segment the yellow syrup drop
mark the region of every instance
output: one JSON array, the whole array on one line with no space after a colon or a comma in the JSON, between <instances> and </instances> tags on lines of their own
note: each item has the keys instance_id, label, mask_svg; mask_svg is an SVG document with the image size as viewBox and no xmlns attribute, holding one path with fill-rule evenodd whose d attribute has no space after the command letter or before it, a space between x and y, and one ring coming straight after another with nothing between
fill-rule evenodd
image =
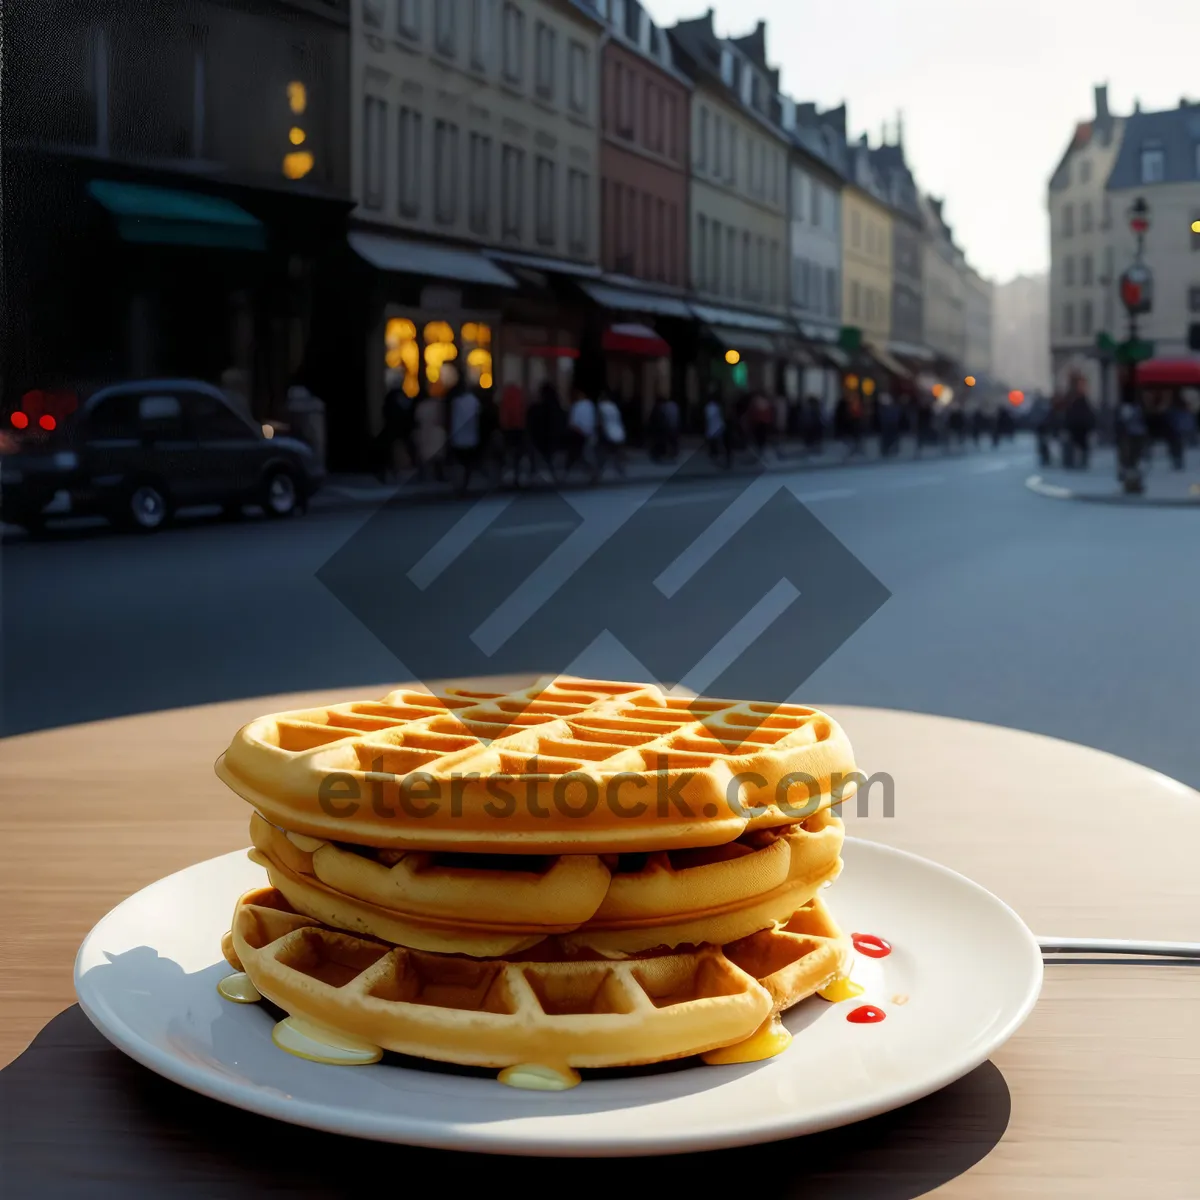
<instances>
[{"instance_id":1,"label":"yellow syrup drop","mask_svg":"<svg viewBox=\"0 0 1200 1200\"><path fill-rule=\"evenodd\" d=\"M847 978L838 977L817 993L820 997L831 1003L837 1003L857 997L863 994L865 990L863 986Z\"/></svg>"},{"instance_id":2,"label":"yellow syrup drop","mask_svg":"<svg viewBox=\"0 0 1200 1200\"><path fill-rule=\"evenodd\" d=\"M576 1086L582 1081L579 1073L569 1067L554 1068L540 1064L519 1064L503 1069L498 1076L499 1082L511 1087L522 1090L553 1091L564 1091Z\"/></svg>"},{"instance_id":3,"label":"yellow syrup drop","mask_svg":"<svg viewBox=\"0 0 1200 1200\"><path fill-rule=\"evenodd\" d=\"M250 1004L260 1002L262 997L248 976L243 971L228 976L219 981L217 985L218 992L226 999L236 1003Z\"/></svg>"},{"instance_id":4,"label":"yellow syrup drop","mask_svg":"<svg viewBox=\"0 0 1200 1200\"><path fill-rule=\"evenodd\" d=\"M700 1057L707 1065L730 1065L757 1062L771 1058L785 1051L792 1041L792 1036L776 1016L769 1019L749 1038L737 1044L707 1052Z\"/></svg>"},{"instance_id":5,"label":"yellow syrup drop","mask_svg":"<svg viewBox=\"0 0 1200 1200\"><path fill-rule=\"evenodd\" d=\"M382 1048L361 1039L343 1034L297 1016L291 1016L276 1024L272 1032L272 1040L277 1047L297 1057L324 1064L350 1066L375 1064L382 1058Z\"/></svg>"}]
</instances>

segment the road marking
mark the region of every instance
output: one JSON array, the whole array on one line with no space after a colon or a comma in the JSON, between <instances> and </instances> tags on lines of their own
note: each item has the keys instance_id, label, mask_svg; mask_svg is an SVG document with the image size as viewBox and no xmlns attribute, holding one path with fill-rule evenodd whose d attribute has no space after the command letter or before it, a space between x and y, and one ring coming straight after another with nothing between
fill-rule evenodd
<instances>
[{"instance_id":1,"label":"road marking","mask_svg":"<svg viewBox=\"0 0 1200 1200\"><path fill-rule=\"evenodd\" d=\"M532 536L545 533L569 531L577 527L574 523L558 520L535 523L530 523L491 529L491 536L498 537L509 537Z\"/></svg>"},{"instance_id":2,"label":"road marking","mask_svg":"<svg viewBox=\"0 0 1200 1200\"><path fill-rule=\"evenodd\" d=\"M744 654L775 620L783 614L801 594L787 579L782 579L757 602L691 669L675 688L671 689L672 695L690 697L705 693L720 676Z\"/></svg>"},{"instance_id":3,"label":"road marking","mask_svg":"<svg viewBox=\"0 0 1200 1200\"><path fill-rule=\"evenodd\" d=\"M654 584L664 596L670 599L746 525L783 487L779 480L761 477L750 484L712 523L709 527L658 576Z\"/></svg>"},{"instance_id":4,"label":"road marking","mask_svg":"<svg viewBox=\"0 0 1200 1200\"><path fill-rule=\"evenodd\" d=\"M455 524L411 569L408 574L410 581L421 590L425 590L467 550L493 524L512 502L511 497L485 499L474 504Z\"/></svg>"}]
</instances>

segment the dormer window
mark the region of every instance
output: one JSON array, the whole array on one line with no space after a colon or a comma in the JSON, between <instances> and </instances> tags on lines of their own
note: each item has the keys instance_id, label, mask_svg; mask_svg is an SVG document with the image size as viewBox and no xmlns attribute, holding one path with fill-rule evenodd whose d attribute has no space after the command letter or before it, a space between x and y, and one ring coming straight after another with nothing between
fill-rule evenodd
<instances>
[{"instance_id":1,"label":"dormer window","mask_svg":"<svg viewBox=\"0 0 1200 1200\"><path fill-rule=\"evenodd\" d=\"M735 64L732 52L728 47L724 47L721 52L721 76L722 80L726 85L731 87L735 85Z\"/></svg>"}]
</instances>

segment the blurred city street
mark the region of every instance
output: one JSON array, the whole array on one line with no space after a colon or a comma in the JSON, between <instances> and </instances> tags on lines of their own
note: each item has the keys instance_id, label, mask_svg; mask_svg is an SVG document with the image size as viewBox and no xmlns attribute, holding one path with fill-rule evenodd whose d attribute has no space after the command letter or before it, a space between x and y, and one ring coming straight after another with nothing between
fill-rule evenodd
<instances>
[{"instance_id":1,"label":"blurred city street","mask_svg":"<svg viewBox=\"0 0 1200 1200\"><path fill-rule=\"evenodd\" d=\"M1096 746L1198 786L1192 697L1200 666L1194 598L1200 591L1200 561L1180 549L1195 542L1193 511L1052 502L1023 486L1037 462L1031 442L1022 439L999 450L896 463L784 472L809 510L891 592L891 598L801 687L794 665L801 647L772 632L776 679L763 679L762 695L796 686L806 702L898 708L994 723ZM35 542L16 537L4 543L4 735L134 713L300 689L387 685L407 677L394 655L321 583L316 574L378 510L368 502L337 504L328 499L303 518L282 522L195 522L150 538L99 531ZM501 516L478 538L472 570L503 573L518 555L547 556L569 528L560 495L546 491ZM649 500L629 557L652 556L682 520L717 519L739 492L735 478L693 481ZM398 558L467 511L474 500L412 503L378 518ZM565 663L571 638L602 619L603 595L575 597L574 619L541 623L540 660L523 664L528 672ZM768 509L743 533L769 565L787 558L788 531ZM440 673L447 678L471 669L446 645ZM718 586L736 594L744 582L732 572ZM610 502L622 488L591 494Z\"/></svg>"}]
</instances>

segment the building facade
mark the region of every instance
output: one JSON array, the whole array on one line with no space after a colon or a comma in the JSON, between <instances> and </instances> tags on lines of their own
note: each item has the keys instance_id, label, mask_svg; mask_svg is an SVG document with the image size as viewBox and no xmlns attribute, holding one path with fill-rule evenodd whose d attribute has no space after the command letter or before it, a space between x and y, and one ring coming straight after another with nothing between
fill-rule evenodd
<instances>
[{"instance_id":1,"label":"building facade","mask_svg":"<svg viewBox=\"0 0 1200 1200\"><path fill-rule=\"evenodd\" d=\"M607 0L600 6L608 28L602 51L601 107L600 282L580 285L596 304L605 385L621 399L629 421L640 428L658 394L679 393L684 386L683 370L692 350L688 329L692 316L685 302L688 283L689 143L691 80L675 66L672 41L636 0Z\"/></svg>"},{"instance_id":2,"label":"building facade","mask_svg":"<svg viewBox=\"0 0 1200 1200\"><path fill-rule=\"evenodd\" d=\"M1103 397L1111 384L1096 339L1101 332L1116 333L1122 320L1116 293L1116 278L1119 274L1113 243L1114 216L1113 203L1105 188L1122 144L1125 122L1109 112L1106 87L1096 87L1093 119L1077 125L1068 147L1049 183L1051 358L1056 385L1065 386L1071 373L1081 372L1093 397Z\"/></svg>"},{"instance_id":3,"label":"building facade","mask_svg":"<svg viewBox=\"0 0 1200 1200\"><path fill-rule=\"evenodd\" d=\"M313 329L314 267L328 246L342 239L349 200L348 119L348 0L319 5L273 1L247 13L220 2L200 0L183 13L175 6L27 5L5 18L5 202L8 308L2 366L5 393L67 385L81 398L102 385L133 377L187 376L227 385L260 418L283 418L290 386L322 373ZM46 103L46 80L54 80L54 103Z\"/></svg>"},{"instance_id":4,"label":"building facade","mask_svg":"<svg viewBox=\"0 0 1200 1200\"><path fill-rule=\"evenodd\" d=\"M1119 313L1116 323L1106 328L1119 341L1127 335L1127 318L1116 297L1119 277L1135 258L1135 239L1129 223L1129 210L1138 198L1148 205L1150 226L1144 240L1144 260L1153 275L1153 308L1138 320L1138 336L1153 342L1155 357L1185 357L1200 354L1200 103L1183 102L1175 109L1151 113L1135 112L1125 120L1122 142L1106 182L1106 196L1111 214L1112 282L1107 289Z\"/></svg>"},{"instance_id":5,"label":"building facade","mask_svg":"<svg viewBox=\"0 0 1200 1200\"><path fill-rule=\"evenodd\" d=\"M953 239L952 231L943 214L943 201L923 195L920 200L923 227L922 254L924 342L935 354L935 371L945 384L958 388L966 355L966 314L962 266L963 256Z\"/></svg>"},{"instance_id":6,"label":"building facade","mask_svg":"<svg viewBox=\"0 0 1200 1200\"><path fill-rule=\"evenodd\" d=\"M719 39L713 30L711 10L704 18L679 23L671 32L680 65L692 79L690 215L690 284L700 303L693 308L704 330L710 350L701 360L705 373L732 381L745 373L748 386L775 391L787 352L785 342L792 329L787 322L788 173L789 145L774 116L778 93L778 75L766 66L763 26L747 39ZM745 371L725 372L722 363Z\"/></svg>"},{"instance_id":7,"label":"building facade","mask_svg":"<svg viewBox=\"0 0 1200 1200\"><path fill-rule=\"evenodd\" d=\"M961 267L964 323L964 377L976 378L978 387L993 377L995 368L993 351L994 321L993 284L984 278L964 260Z\"/></svg>"},{"instance_id":8,"label":"building facade","mask_svg":"<svg viewBox=\"0 0 1200 1200\"><path fill-rule=\"evenodd\" d=\"M600 49L603 24L597 9L582 0L363 0L355 6L351 45L351 139L356 231L350 236L358 270L348 272L347 285L362 297L365 344L353 356L363 362L364 430L369 436L380 428L384 394L396 386L413 398L442 395L453 370L483 392L516 382L532 393L548 378L566 391L582 337L581 316L560 294L559 277L600 271Z\"/></svg>"},{"instance_id":9,"label":"building facade","mask_svg":"<svg viewBox=\"0 0 1200 1200\"><path fill-rule=\"evenodd\" d=\"M846 324L861 331L864 342L876 349L886 347L891 337L893 271L893 219L884 190L875 174L866 137L850 147L850 182L843 192L843 318Z\"/></svg>"},{"instance_id":10,"label":"building facade","mask_svg":"<svg viewBox=\"0 0 1200 1200\"><path fill-rule=\"evenodd\" d=\"M922 222L918 188L905 158L901 131L897 129L896 143L882 145L871 153L872 164L892 210L892 295L889 352L910 364L917 365L929 360L931 354L924 345Z\"/></svg>"}]
</instances>

